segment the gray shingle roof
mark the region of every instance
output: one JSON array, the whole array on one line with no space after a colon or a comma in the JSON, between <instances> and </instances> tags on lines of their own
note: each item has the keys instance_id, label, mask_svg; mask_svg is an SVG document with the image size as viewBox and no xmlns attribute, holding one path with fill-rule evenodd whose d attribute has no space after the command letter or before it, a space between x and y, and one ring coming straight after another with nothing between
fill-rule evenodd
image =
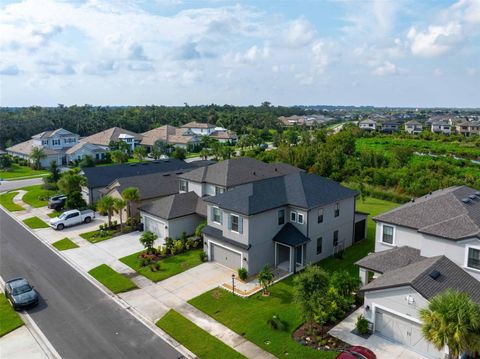
<instances>
[{"instance_id":1,"label":"gray shingle roof","mask_svg":"<svg viewBox=\"0 0 480 359\"><path fill-rule=\"evenodd\" d=\"M471 237L480 237L480 197L474 194L480 194L476 189L465 186L458 186L436 191L431 194L418 198L414 202L410 202L390 211L373 218L376 221L384 222L407 227L415 229L419 232L453 240L459 240ZM466 203L462 199L469 199ZM469 196L473 196L472 200Z\"/></svg>"},{"instance_id":2,"label":"gray shingle roof","mask_svg":"<svg viewBox=\"0 0 480 359\"><path fill-rule=\"evenodd\" d=\"M357 195L356 191L347 188L332 180L312 174L308 174L304 172L298 172L279 177L271 178L242 185L224 193L211 197L205 198L206 202L212 203L217 205L221 208L246 215L251 215L282 206L289 205L307 209L315 208Z\"/></svg>"},{"instance_id":3,"label":"gray shingle roof","mask_svg":"<svg viewBox=\"0 0 480 359\"><path fill-rule=\"evenodd\" d=\"M196 214L197 202L199 199L198 195L194 192L176 194L161 198L149 203L143 205L138 208L140 210L160 218L167 219L167 220L194 214Z\"/></svg>"},{"instance_id":4,"label":"gray shingle roof","mask_svg":"<svg viewBox=\"0 0 480 359\"><path fill-rule=\"evenodd\" d=\"M406 246L395 248L379 252L372 253L358 261L355 264L359 266L373 271L379 273L383 273L403 267L427 258L420 255L420 250Z\"/></svg>"},{"instance_id":5,"label":"gray shingle roof","mask_svg":"<svg viewBox=\"0 0 480 359\"><path fill-rule=\"evenodd\" d=\"M231 187L268 178L279 176L289 173L301 171L300 169L283 163L268 164L252 158L244 157L240 157L219 162L210 166L201 168L182 175L180 177L194 182L209 183L225 187Z\"/></svg>"},{"instance_id":6,"label":"gray shingle roof","mask_svg":"<svg viewBox=\"0 0 480 359\"><path fill-rule=\"evenodd\" d=\"M272 241L277 242L284 244L295 247L303 244L311 240L303 235L294 225L289 222L287 222L274 237Z\"/></svg>"},{"instance_id":7,"label":"gray shingle roof","mask_svg":"<svg viewBox=\"0 0 480 359\"><path fill-rule=\"evenodd\" d=\"M406 286L410 286L428 300L438 294L448 289L452 289L461 292L467 292L473 301L480 302L480 282L450 260L444 256L438 256L425 259L407 266L387 272L362 288L363 292ZM434 271L440 272L440 276L435 279L429 275Z\"/></svg>"}]
</instances>

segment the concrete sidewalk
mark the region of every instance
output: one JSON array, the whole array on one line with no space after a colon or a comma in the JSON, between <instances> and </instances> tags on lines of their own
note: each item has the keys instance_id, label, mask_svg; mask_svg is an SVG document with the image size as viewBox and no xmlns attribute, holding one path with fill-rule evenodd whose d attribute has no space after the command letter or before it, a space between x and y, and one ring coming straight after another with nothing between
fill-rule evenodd
<instances>
[{"instance_id":1,"label":"concrete sidewalk","mask_svg":"<svg viewBox=\"0 0 480 359\"><path fill-rule=\"evenodd\" d=\"M7 334L0 338L0 357L7 359L26 359L24 358L33 359L48 359L48 356L44 352L27 327L25 325Z\"/></svg>"}]
</instances>

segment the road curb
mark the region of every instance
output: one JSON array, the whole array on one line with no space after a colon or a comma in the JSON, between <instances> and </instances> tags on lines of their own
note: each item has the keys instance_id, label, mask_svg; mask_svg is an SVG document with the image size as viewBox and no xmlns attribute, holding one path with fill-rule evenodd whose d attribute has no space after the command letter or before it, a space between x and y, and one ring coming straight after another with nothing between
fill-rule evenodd
<instances>
[{"instance_id":1,"label":"road curb","mask_svg":"<svg viewBox=\"0 0 480 359\"><path fill-rule=\"evenodd\" d=\"M42 243L70 266L89 282L113 300L118 305L124 309L156 335L162 339L168 344L178 351L186 358L193 359L197 358L197 356L162 330L149 320L143 316L140 312L130 305L125 301L93 278L87 273L74 261L68 258L59 251L48 242L37 235L32 229L27 226L16 216L0 206L0 209L23 227ZM41 334L47 341L49 343L47 338L43 334L38 327L37 327ZM50 343L51 348L57 353ZM34 321L30 318L29 318L32 323ZM60 356L52 358L61 358Z\"/></svg>"}]
</instances>

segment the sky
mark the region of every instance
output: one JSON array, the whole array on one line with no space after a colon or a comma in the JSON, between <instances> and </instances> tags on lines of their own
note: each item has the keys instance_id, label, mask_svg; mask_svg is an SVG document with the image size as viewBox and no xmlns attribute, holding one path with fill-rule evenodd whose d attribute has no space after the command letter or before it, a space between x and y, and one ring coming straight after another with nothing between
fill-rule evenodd
<instances>
[{"instance_id":1,"label":"sky","mask_svg":"<svg viewBox=\"0 0 480 359\"><path fill-rule=\"evenodd\" d=\"M417 107L480 107L480 0L337 0L254 0L236 1L214 0L71 0L30 0L14 1L0 0L0 106L101 105L188 105L207 104L258 105L264 101L277 105L358 105Z\"/></svg>"}]
</instances>

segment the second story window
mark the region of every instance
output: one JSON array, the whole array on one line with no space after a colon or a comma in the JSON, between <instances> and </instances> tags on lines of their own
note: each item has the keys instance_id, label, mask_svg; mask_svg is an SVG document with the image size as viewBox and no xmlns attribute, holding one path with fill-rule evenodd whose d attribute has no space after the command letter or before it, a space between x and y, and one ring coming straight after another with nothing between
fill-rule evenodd
<instances>
[{"instance_id":1,"label":"second story window","mask_svg":"<svg viewBox=\"0 0 480 359\"><path fill-rule=\"evenodd\" d=\"M476 269L480 270L480 249L470 247L469 249L468 247L467 267Z\"/></svg>"},{"instance_id":2,"label":"second story window","mask_svg":"<svg viewBox=\"0 0 480 359\"><path fill-rule=\"evenodd\" d=\"M340 213L339 203L336 203L334 214L335 217L338 217Z\"/></svg>"},{"instance_id":3,"label":"second story window","mask_svg":"<svg viewBox=\"0 0 480 359\"><path fill-rule=\"evenodd\" d=\"M334 230L333 237L333 246L336 247L338 246L338 242L339 234L337 229L335 232Z\"/></svg>"},{"instance_id":4,"label":"second story window","mask_svg":"<svg viewBox=\"0 0 480 359\"><path fill-rule=\"evenodd\" d=\"M222 213L220 209L216 207L212 207L212 221L216 223L221 224L222 222Z\"/></svg>"},{"instance_id":5,"label":"second story window","mask_svg":"<svg viewBox=\"0 0 480 359\"><path fill-rule=\"evenodd\" d=\"M188 192L188 181L184 180L180 180L179 183L179 187L180 191Z\"/></svg>"},{"instance_id":6,"label":"second story window","mask_svg":"<svg viewBox=\"0 0 480 359\"><path fill-rule=\"evenodd\" d=\"M239 233L243 233L243 219L240 217L236 215L231 214L230 216L229 214L229 229L233 232Z\"/></svg>"},{"instance_id":7,"label":"second story window","mask_svg":"<svg viewBox=\"0 0 480 359\"><path fill-rule=\"evenodd\" d=\"M323 221L324 213L323 209L319 209L318 214L318 223L322 223Z\"/></svg>"},{"instance_id":8,"label":"second story window","mask_svg":"<svg viewBox=\"0 0 480 359\"><path fill-rule=\"evenodd\" d=\"M278 225L283 225L285 222L285 211L286 210L282 209L278 211Z\"/></svg>"},{"instance_id":9,"label":"second story window","mask_svg":"<svg viewBox=\"0 0 480 359\"><path fill-rule=\"evenodd\" d=\"M48 145L49 144L49 140L42 140L42 145Z\"/></svg>"},{"instance_id":10,"label":"second story window","mask_svg":"<svg viewBox=\"0 0 480 359\"><path fill-rule=\"evenodd\" d=\"M383 224L382 242L389 244L393 244L393 237L394 229L392 226L384 225Z\"/></svg>"},{"instance_id":11,"label":"second story window","mask_svg":"<svg viewBox=\"0 0 480 359\"><path fill-rule=\"evenodd\" d=\"M60 145L60 139L52 139L52 145L56 146L54 145Z\"/></svg>"},{"instance_id":12,"label":"second story window","mask_svg":"<svg viewBox=\"0 0 480 359\"><path fill-rule=\"evenodd\" d=\"M304 222L304 215L299 213L297 215L298 220L297 218L297 222L300 224L303 224Z\"/></svg>"},{"instance_id":13,"label":"second story window","mask_svg":"<svg viewBox=\"0 0 480 359\"><path fill-rule=\"evenodd\" d=\"M215 186L215 195L221 194L225 192L225 189L223 187Z\"/></svg>"},{"instance_id":14,"label":"second story window","mask_svg":"<svg viewBox=\"0 0 480 359\"><path fill-rule=\"evenodd\" d=\"M296 222L297 217L297 213L292 211L291 213L290 211L290 221L292 222Z\"/></svg>"}]
</instances>

